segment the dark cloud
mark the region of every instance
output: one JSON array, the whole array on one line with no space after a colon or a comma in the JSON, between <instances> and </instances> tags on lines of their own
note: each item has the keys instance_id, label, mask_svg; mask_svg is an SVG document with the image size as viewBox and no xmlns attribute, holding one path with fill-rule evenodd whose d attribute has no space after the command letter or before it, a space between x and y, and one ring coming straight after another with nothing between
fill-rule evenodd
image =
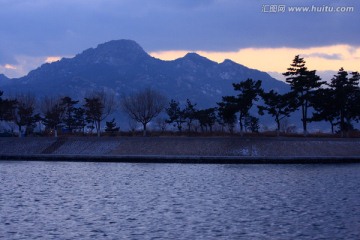
<instances>
[{"instance_id":1,"label":"dark cloud","mask_svg":"<svg viewBox=\"0 0 360 240\"><path fill-rule=\"evenodd\" d=\"M311 54L304 54L301 56L306 58L309 57L317 57L330 60L342 60L343 58L341 54L330 54L318 53L315 53Z\"/></svg>"},{"instance_id":2,"label":"dark cloud","mask_svg":"<svg viewBox=\"0 0 360 240\"><path fill-rule=\"evenodd\" d=\"M121 0L76 0L0 0L0 55L1 61L15 55L73 55L87 48L109 40L122 38L133 39L141 44L147 51L183 49L188 50L207 50L228 51L248 47L299 47L320 46L334 44L341 44L360 45L360 33L357 26L360 21L360 4L359 0L336 1L310 0L306 1L248 0L244 1L232 0ZM354 6L354 13L262 13L263 5L271 5L284 4L288 6L331 6ZM7 58L3 53L8 52Z\"/></svg>"}]
</instances>

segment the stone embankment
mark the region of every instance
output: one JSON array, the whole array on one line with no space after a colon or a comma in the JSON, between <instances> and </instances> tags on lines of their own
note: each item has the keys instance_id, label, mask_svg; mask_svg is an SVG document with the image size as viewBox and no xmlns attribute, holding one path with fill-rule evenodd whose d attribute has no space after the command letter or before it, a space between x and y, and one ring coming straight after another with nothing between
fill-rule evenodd
<instances>
[{"instance_id":1,"label":"stone embankment","mask_svg":"<svg viewBox=\"0 0 360 240\"><path fill-rule=\"evenodd\" d=\"M138 162L149 162L214 163L295 163L360 162L360 139L334 139L312 138L250 138L228 137L107 137L71 137L67 138L0 138L0 160L42 160L95 161Z\"/></svg>"}]
</instances>

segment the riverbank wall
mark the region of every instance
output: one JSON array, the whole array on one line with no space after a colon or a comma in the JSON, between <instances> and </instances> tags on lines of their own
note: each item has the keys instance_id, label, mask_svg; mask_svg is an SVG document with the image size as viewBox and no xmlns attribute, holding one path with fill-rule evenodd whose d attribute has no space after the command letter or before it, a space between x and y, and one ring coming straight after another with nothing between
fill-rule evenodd
<instances>
[{"instance_id":1,"label":"riverbank wall","mask_svg":"<svg viewBox=\"0 0 360 240\"><path fill-rule=\"evenodd\" d=\"M223 137L100 137L72 137L64 138L31 137L27 138L0 138L0 160L43 160L123 162L167 162L190 163L335 163L360 162L360 139L303 138L259 138Z\"/></svg>"}]
</instances>

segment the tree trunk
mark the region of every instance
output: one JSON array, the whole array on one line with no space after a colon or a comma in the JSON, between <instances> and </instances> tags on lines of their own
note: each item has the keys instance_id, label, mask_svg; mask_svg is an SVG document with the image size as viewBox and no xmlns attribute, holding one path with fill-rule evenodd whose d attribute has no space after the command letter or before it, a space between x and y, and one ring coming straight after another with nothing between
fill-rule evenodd
<instances>
[{"instance_id":1,"label":"tree trunk","mask_svg":"<svg viewBox=\"0 0 360 240\"><path fill-rule=\"evenodd\" d=\"M243 137L243 125L241 116L240 115L239 120L240 132L240 136Z\"/></svg>"},{"instance_id":2,"label":"tree trunk","mask_svg":"<svg viewBox=\"0 0 360 240\"><path fill-rule=\"evenodd\" d=\"M98 121L97 124L97 137L100 137L100 121Z\"/></svg>"},{"instance_id":3,"label":"tree trunk","mask_svg":"<svg viewBox=\"0 0 360 240\"><path fill-rule=\"evenodd\" d=\"M22 136L22 130L21 125L18 125L18 129L19 133L18 137L21 138Z\"/></svg>"},{"instance_id":4,"label":"tree trunk","mask_svg":"<svg viewBox=\"0 0 360 240\"><path fill-rule=\"evenodd\" d=\"M302 106L302 116L303 132L304 136L307 136L307 110L306 106Z\"/></svg>"},{"instance_id":5,"label":"tree trunk","mask_svg":"<svg viewBox=\"0 0 360 240\"><path fill-rule=\"evenodd\" d=\"M56 128L55 126L54 133L54 137L57 138L58 136L57 126Z\"/></svg>"},{"instance_id":6,"label":"tree trunk","mask_svg":"<svg viewBox=\"0 0 360 240\"><path fill-rule=\"evenodd\" d=\"M143 123L143 136L146 136L147 134L147 123Z\"/></svg>"}]
</instances>

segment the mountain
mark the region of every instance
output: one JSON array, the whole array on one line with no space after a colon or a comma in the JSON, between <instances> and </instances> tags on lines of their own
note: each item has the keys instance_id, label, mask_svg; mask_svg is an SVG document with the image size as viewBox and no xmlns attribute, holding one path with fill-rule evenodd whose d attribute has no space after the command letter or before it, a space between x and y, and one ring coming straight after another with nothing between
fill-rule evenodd
<instances>
[{"instance_id":1,"label":"mountain","mask_svg":"<svg viewBox=\"0 0 360 240\"><path fill-rule=\"evenodd\" d=\"M0 87L3 86L4 86L9 84L11 80L6 76L4 74L0 74Z\"/></svg>"},{"instance_id":2,"label":"mountain","mask_svg":"<svg viewBox=\"0 0 360 240\"><path fill-rule=\"evenodd\" d=\"M171 98L184 102L188 98L202 107L208 107L215 106L222 96L236 94L233 90L232 83L239 82L250 78L263 81L263 86L265 90L275 89L281 92L288 90L288 86L284 83L271 77L267 73L245 67L230 60L226 60L221 63L217 63L195 53L188 53L184 57L171 61L164 61L153 57L146 53L140 45L131 40L114 40L99 45L95 48L88 49L72 58L64 58L57 62L47 63L32 71L26 76L12 80L11 86L4 86L4 91L32 91L39 95L68 95L80 100L88 91L102 89L114 90L118 95L135 91L148 86L159 90Z\"/></svg>"}]
</instances>

